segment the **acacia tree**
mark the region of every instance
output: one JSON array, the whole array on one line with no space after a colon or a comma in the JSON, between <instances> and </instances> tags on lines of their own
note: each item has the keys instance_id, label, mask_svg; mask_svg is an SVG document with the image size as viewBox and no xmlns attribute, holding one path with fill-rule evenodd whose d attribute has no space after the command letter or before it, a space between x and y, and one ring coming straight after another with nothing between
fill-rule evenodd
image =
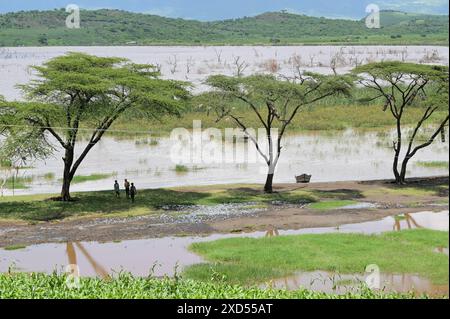
<instances>
[{"instance_id":1,"label":"acacia tree","mask_svg":"<svg viewBox=\"0 0 450 319\"><path fill-rule=\"evenodd\" d=\"M394 157L393 164L393 172L397 184L405 184L407 167L409 162L418 151L431 145L437 136L443 132L449 120L448 108L449 88L449 70L447 66L426 65L398 62L382 62L369 64L355 68L352 73L360 75L360 83L374 92L373 100L381 98L384 102L383 111L389 110L395 120L396 126L396 136L393 142ZM406 137L406 149L403 148L405 126L402 122L407 111L414 108L423 110L422 115L413 129L411 134ZM432 116L439 122L423 143L416 143L417 137L421 131L420 135L427 134L424 131L425 125ZM401 161L402 151L405 155Z\"/></svg>"},{"instance_id":2,"label":"acacia tree","mask_svg":"<svg viewBox=\"0 0 450 319\"><path fill-rule=\"evenodd\" d=\"M206 83L214 89L210 94L216 95L209 100L217 102L209 102L212 108L214 108L218 116L218 121L227 118L233 121L255 145L258 152L263 158L268 167L268 172L264 188L265 192L271 193L273 189L273 179L275 170L282 151L282 140L289 126L293 121L298 113L305 107L335 94L349 94L353 84L351 78L343 76L326 76L310 73L305 73L299 78L289 81L279 79L272 75L258 75L246 77L230 77L219 75L209 77ZM240 110L251 110L258 122L266 131L267 150L263 150L257 138L249 132L250 124L254 120L240 115ZM279 133L274 137L271 131L276 128ZM237 102L241 106L235 107Z\"/></svg>"},{"instance_id":3,"label":"acacia tree","mask_svg":"<svg viewBox=\"0 0 450 319\"><path fill-rule=\"evenodd\" d=\"M38 78L21 87L24 91L29 102L0 102L0 117L8 117L8 123L0 130L7 137L1 149L11 149L14 154L25 157L45 157L51 154L54 149L50 136L64 149L64 161L63 182L60 200L71 201L70 185L80 165L90 151L101 139L115 121L120 117L132 112L138 112L140 117L155 117L159 114L166 113L177 114L187 94L184 83L159 79L159 74L152 65L133 64L124 58L98 57L81 53L71 53L53 59L41 66L35 68ZM79 133L82 129L90 133L90 139L76 158L75 148L79 141Z\"/></svg>"}]
</instances>

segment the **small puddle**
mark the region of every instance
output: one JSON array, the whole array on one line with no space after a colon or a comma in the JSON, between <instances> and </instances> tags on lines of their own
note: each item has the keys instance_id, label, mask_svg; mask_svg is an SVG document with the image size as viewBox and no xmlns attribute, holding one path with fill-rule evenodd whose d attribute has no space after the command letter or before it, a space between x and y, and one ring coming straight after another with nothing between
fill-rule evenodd
<instances>
[{"instance_id":1,"label":"small puddle","mask_svg":"<svg viewBox=\"0 0 450 319\"><path fill-rule=\"evenodd\" d=\"M357 292L366 282L368 274L340 274L323 271L316 271L312 272L300 272L293 276L273 280L259 287L265 289L270 288L292 290L297 290L302 288L325 293L344 294L351 292ZM379 279L379 285L377 290L389 292L400 292L404 293L413 292L417 295L425 293L437 296L449 295L449 285L434 285L428 279L422 278L416 275L406 274L387 274L381 273Z\"/></svg>"},{"instance_id":2,"label":"small puddle","mask_svg":"<svg viewBox=\"0 0 450 319\"><path fill-rule=\"evenodd\" d=\"M198 242L212 241L220 239L238 237L250 237L255 238L287 235L333 233L353 233L376 234L388 231L421 228L448 231L449 227L449 211L437 212L425 212L388 217L381 220L356 224L343 225L339 227L312 228L295 230L279 230L270 226L266 232L260 232L236 234L219 234L203 237L170 237L105 243L93 242L67 243L63 244L55 243L36 245L17 250L10 250L0 249L0 272L6 272L11 267L17 271L51 273L56 270L64 272L66 265L77 264L81 276L96 276L104 278L113 273L123 270L138 276L146 276L151 273L156 276L173 276L176 271L180 272L184 267L203 262L201 257L188 251L187 247L193 243ZM288 280L288 287L298 286L297 283L304 285L311 281L311 275L302 274ZM432 291L425 287L431 287L430 283L423 279L405 275L409 280L425 291ZM385 275L387 279L391 278L393 284L392 289L400 289L396 283L402 275ZM448 254L448 248L436 248L436 251ZM330 274L322 274L325 279ZM275 281L277 285L282 283Z\"/></svg>"}]
</instances>

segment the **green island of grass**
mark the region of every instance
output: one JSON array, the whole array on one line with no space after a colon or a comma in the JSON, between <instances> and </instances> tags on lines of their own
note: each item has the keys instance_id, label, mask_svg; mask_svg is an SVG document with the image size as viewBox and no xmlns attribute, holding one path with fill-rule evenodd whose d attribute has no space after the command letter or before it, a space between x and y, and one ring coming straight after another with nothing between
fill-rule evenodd
<instances>
[{"instance_id":1,"label":"green island of grass","mask_svg":"<svg viewBox=\"0 0 450 319\"><path fill-rule=\"evenodd\" d=\"M332 201L323 201L310 204L309 207L314 209L321 210L327 210L340 208L351 205L356 204L357 204L357 202L352 200L334 200Z\"/></svg>"},{"instance_id":2,"label":"green island of grass","mask_svg":"<svg viewBox=\"0 0 450 319\"><path fill-rule=\"evenodd\" d=\"M13 245L5 247L4 246L4 250L10 251L17 250L25 249L27 247L24 245Z\"/></svg>"},{"instance_id":3,"label":"green island of grass","mask_svg":"<svg viewBox=\"0 0 450 319\"><path fill-rule=\"evenodd\" d=\"M430 280L435 284L449 284L449 258L444 254L439 254L434 251L437 247L448 247L449 233L445 232L422 229L404 231L384 233L380 235L346 234L320 234L289 236L283 236L268 238L235 238L192 244L190 250L206 258L208 263L193 265L185 270L184 275L191 279L207 281L214 275L222 276L226 282L240 284L253 284L291 275L298 271L314 271L319 270L335 272L342 274L354 274L363 273L367 265L376 264L383 273L394 273L417 274Z\"/></svg>"},{"instance_id":4,"label":"green island of grass","mask_svg":"<svg viewBox=\"0 0 450 319\"><path fill-rule=\"evenodd\" d=\"M113 173L109 174L108 174L94 173L96 174L84 175L75 175L72 181L73 184L77 184L92 181L94 181L106 179L111 177L115 175Z\"/></svg>"},{"instance_id":5,"label":"green island of grass","mask_svg":"<svg viewBox=\"0 0 450 319\"><path fill-rule=\"evenodd\" d=\"M415 164L422 167L431 168L449 168L449 162L447 161L420 161Z\"/></svg>"}]
</instances>

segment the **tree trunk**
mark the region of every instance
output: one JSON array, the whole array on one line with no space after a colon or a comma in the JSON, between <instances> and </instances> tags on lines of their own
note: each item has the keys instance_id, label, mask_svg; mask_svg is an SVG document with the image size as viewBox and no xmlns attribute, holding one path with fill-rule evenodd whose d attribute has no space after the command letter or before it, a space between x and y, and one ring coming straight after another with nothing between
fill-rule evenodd
<instances>
[{"instance_id":1,"label":"tree trunk","mask_svg":"<svg viewBox=\"0 0 450 319\"><path fill-rule=\"evenodd\" d=\"M401 170L399 177L399 184L405 184L406 182L406 175L407 167L408 163L411 158L408 154L403 161L402 163Z\"/></svg>"},{"instance_id":2,"label":"tree trunk","mask_svg":"<svg viewBox=\"0 0 450 319\"><path fill-rule=\"evenodd\" d=\"M396 156L394 160L393 167L393 171L395 178L395 180L397 184L401 184L402 183L400 174L398 170L398 157Z\"/></svg>"},{"instance_id":3,"label":"tree trunk","mask_svg":"<svg viewBox=\"0 0 450 319\"><path fill-rule=\"evenodd\" d=\"M61 200L65 202L67 202L71 200L70 191L70 187L71 181L68 179L64 178L63 183L61 194Z\"/></svg>"},{"instance_id":4,"label":"tree trunk","mask_svg":"<svg viewBox=\"0 0 450 319\"><path fill-rule=\"evenodd\" d=\"M267 193L272 193L273 191L273 179L274 175L273 173L269 173L267 176L266 182L264 187L264 191Z\"/></svg>"},{"instance_id":5,"label":"tree trunk","mask_svg":"<svg viewBox=\"0 0 450 319\"><path fill-rule=\"evenodd\" d=\"M402 184L404 182L402 182L400 174L398 170L398 166L402 145L402 140L401 123L399 118L397 118L397 143L394 142L394 150L395 152L393 164L393 171L395 178L396 183L398 184Z\"/></svg>"},{"instance_id":6,"label":"tree trunk","mask_svg":"<svg viewBox=\"0 0 450 319\"><path fill-rule=\"evenodd\" d=\"M64 163L63 183L61 193L61 201L62 201L66 202L71 200L70 191L70 187L73 176L71 173L71 168L73 163L74 153L73 149L68 148L70 149L66 149L65 156L63 159Z\"/></svg>"}]
</instances>

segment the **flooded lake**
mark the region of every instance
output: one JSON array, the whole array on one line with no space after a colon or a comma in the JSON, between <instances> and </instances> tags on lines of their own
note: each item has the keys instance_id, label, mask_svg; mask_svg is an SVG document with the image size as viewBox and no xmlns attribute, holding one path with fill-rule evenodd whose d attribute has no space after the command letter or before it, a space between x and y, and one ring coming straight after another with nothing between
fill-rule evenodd
<instances>
[{"instance_id":1,"label":"flooded lake","mask_svg":"<svg viewBox=\"0 0 450 319\"><path fill-rule=\"evenodd\" d=\"M188 251L187 247L193 243L236 237L250 237L254 238L277 235L319 234L328 233L353 233L376 234L388 231L421 228L448 231L449 227L449 211L440 212L425 212L388 217L381 220L357 224L343 225L339 227L309 228L297 230L279 230L270 229L266 232L260 232L240 234L213 235L205 237L171 237L108 243L88 242L57 244L42 244L11 251L0 248L0 272L8 271L9 267L22 271L30 271L50 273L55 270L64 272L66 265L73 264L78 265L81 276L95 276L104 277L122 270L130 272L138 276L147 276L152 270L155 276L173 275L175 271L181 272L184 267L203 262L201 257ZM338 280L344 281L362 279L364 274L348 275L341 275L318 271L311 273L299 273L291 277L273 280L270 284L275 287L291 289L296 289L301 286L321 291L330 291L333 281ZM413 274L384 274L382 278L387 286L393 290L402 291L408 291L417 286L419 292L433 292L448 293L448 286L432 286L427 279L418 277ZM436 253L446 253L447 247L436 247Z\"/></svg>"},{"instance_id":2,"label":"flooded lake","mask_svg":"<svg viewBox=\"0 0 450 319\"><path fill-rule=\"evenodd\" d=\"M245 157L249 149L256 154L253 143L240 143L227 145L234 150L235 158L234 162L183 164L189 169L185 172L175 171L175 166L189 160L189 147L176 156L172 156L172 151L177 142L168 138L159 138L157 145L144 144L134 140L123 140L111 138L104 138L94 147L78 170L77 175L86 176L93 174L107 174L105 179L72 184L72 191L108 190L113 188L114 179L121 181L126 178L134 182L138 189L194 185L241 183L264 183L267 170L266 165L260 161L261 157L255 155L257 161L246 163ZM304 173L312 174L312 182L320 182L354 180L366 180L392 178L392 162L393 154L389 134L394 132L387 129L383 131L349 131L322 133L306 133L285 137L284 148L275 176L275 183L295 183L295 176ZM30 177L26 189L15 190L15 194L56 193L60 191L61 183L60 178L63 170L62 153L57 152L53 157L41 162L32 163L32 168L20 169L18 177ZM414 157L409 166L409 176L417 177L448 174L448 167L431 167L418 165L422 162L439 161L448 162L449 144L437 141ZM6 190L4 195L11 195L13 190ZM77 150L79 154L83 147L81 142Z\"/></svg>"},{"instance_id":3,"label":"flooded lake","mask_svg":"<svg viewBox=\"0 0 450 319\"><path fill-rule=\"evenodd\" d=\"M27 83L32 77L33 73L28 67L32 65L39 65L52 58L70 52L83 52L100 56L112 56L125 57L136 63L152 64L160 66L163 77L168 79L187 80L194 84L194 91L200 91L204 89L202 82L209 76L215 74L233 75L236 71L234 60L239 57L241 62L248 64L244 74L267 73L269 69L268 65L273 65L271 61L275 61L277 66L276 73L291 76L298 66L302 69L327 74L332 74L330 64L333 57L338 57L337 72L343 73L348 71L357 65L370 62L395 60L409 62L437 63L447 65L449 61L448 47L436 46L240 46L236 47L230 46L219 47L209 46L168 46L134 47L36 47L0 48L0 93L8 99L20 99L23 95L14 85Z\"/></svg>"},{"instance_id":4,"label":"flooded lake","mask_svg":"<svg viewBox=\"0 0 450 319\"><path fill-rule=\"evenodd\" d=\"M268 73L272 61L276 62L278 74L291 76L297 68L327 74L333 73L330 66L333 57L339 56L338 73L345 73L357 65L370 62L394 60L449 65L448 48L427 46L372 46L360 47L344 46L234 47L176 47L76 47L0 48L0 94L11 100L24 98L15 85L26 83L35 76L29 65L39 65L52 58L71 51L84 52L101 56L123 56L137 63L147 63L159 65L163 78L191 81L194 93L205 90L204 79L213 74L234 75L236 58L249 64L244 74ZM65 270L66 265L73 264L79 266L81 276L106 277L115 272L125 270L139 276L146 276L152 271L155 276L171 275L185 267L205 261L200 257L188 251L187 247L193 243L242 236L254 237L339 232L345 233L352 232L370 234L416 228L425 228L448 231L449 225L448 211L437 213L427 212L403 215L365 223L344 225L336 228L315 228L286 231L270 229L265 232L243 234L213 235L205 237L171 237L106 243L90 242L49 243L13 250L0 249L0 272L8 271L9 267L22 271L52 272ZM169 138L143 134L134 139L103 138L90 153L80 167L77 174L83 176L105 173L105 178L73 184L72 192L112 189L114 180L128 179L136 184L138 189L198 185L238 183L264 183L267 171L265 164L260 161L244 161L249 151L255 153L254 144L241 142L215 145L225 153L225 147L233 147L233 161L190 163L189 144L174 157L173 152L176 141ZM287 136L284 141L283 151L275 177L274 183L295 183L295 176L303 173L312 174L312 182L319 182L392 178L392 128L374 131L352 130L322 133L310 132ZM4 195L21 194L58 193L61 187L62 153L57 151L54 156L44 161L32 163L29 167L19 170L18 178L27 178L26 188L4 191ZM290 289L304 287L319 291L342 293L364 279L364 274L335 274L318 270L310 273L300 272L291 277L274 279L268 286ZM437 142L418 153L409 166L409 175L417 177L448 174L448 167L436 167L420 164L424 162L448 162L449 144ZM448 286L434 286L427 279L411 274L382 274L382 281L388 290L407 291L413 288L420 292L448 294ZM370 208L370 202L346 207L354 210ZM436 247L436 254L448 254L448 247ZM186 165L186 171L175 170L178 164ZM78 154L84 146L81 142L77 149ZM11 174L7 170L0 174ZM191 214L199 214L194 210Z\"/></svg>"},{"instance_id":5,"label":"flooded lake","mask_svg":"<svg viewBox=\"0 0 450 319\"><path fill-rule=\"evenodd\" d=\"M0 93L8 99L22 99L21 93L15 85L26 83L34 77L29 65L39 65L52 58L70 51L84 52L101 56L116 56L125 57L137 63L150 63L159 65L164 78L193 81L195 91L202 90L202 82L211 74L234 74L233 62L238 56L249 64L245 74L267 73L266 61L276 60L279 66L277 74L292 75L296 67L323 73L331 73L330 62L333 56L339 55L341 61L338 66L338 73L346 72L358 64L374 61L399 60L403 61L436 63L448 65L449 59L448 48L428 46L357 46L319 46L257 47L244 46L236 47L154 47L48 47L0 48ZM133 140L122 140L106 137L96 145L78 170L77 175L106 174L107 178L74 184L71 191L111 190L115 178L122 181L125 177L136 183L137 189L176 186L239 183L264 183L267 168L261 161L248 163L241 161L221 163L204 163L188 165L188 172L175 172L175 165L185 162L187 154L175 159L170 155L175 143L168 138L158 138L156 145L144 141L154 140L154 136L144 134ZM314 133L304 133L287 137L275 177L275 183L294 182L294 176L305 173L312 174L312 182L379 179L391 178L392 145L391 130L369 132L348 130L344 132ZM55 193L60 191L60 181L62 169L62 152L45 161L31 164L29 168L20 170L18 178L27 178L26 189L6 190L3 195L20 194ZM448 167L425 167L414 164L420 161L448 161L448 144L436 142L430 147L420 151L409 166L411 176L424 176L448 174ZM244 158L244 151L237 149L235 158ZM79 154L82 147L81 142L77 149ZM0 174L11 174L11 172L0 171ZM173 68L175 59L177 67Z\"/></svg>"}]
</instances>

